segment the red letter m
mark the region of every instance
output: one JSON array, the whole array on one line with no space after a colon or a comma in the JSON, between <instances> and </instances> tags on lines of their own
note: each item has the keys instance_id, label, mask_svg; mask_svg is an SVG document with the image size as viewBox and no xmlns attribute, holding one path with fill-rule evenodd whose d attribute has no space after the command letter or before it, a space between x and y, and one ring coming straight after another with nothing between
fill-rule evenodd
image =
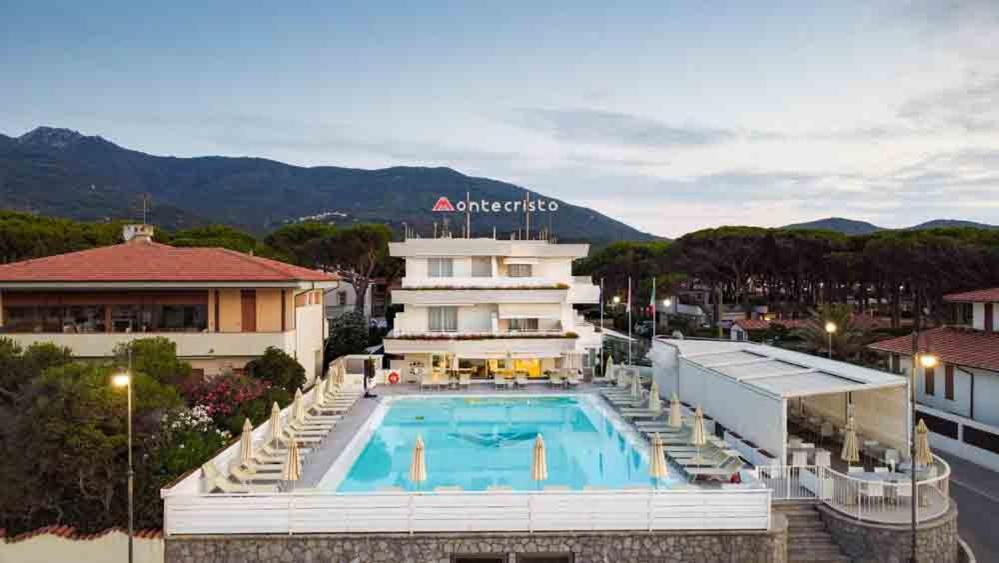
<instances>
[{"instance_id":1,"label":"red letter m","mask_svg":"<svg viewBox=\"0 0 999 563\"><path fill-rule=\"evenodd\" d=\"M443 211L447 212L451 212L456 211L454 207L448 199L448 198L443 196L438 199L436 203L431 210L434 212L439 212Z\"/></svg>"}]
</instances>

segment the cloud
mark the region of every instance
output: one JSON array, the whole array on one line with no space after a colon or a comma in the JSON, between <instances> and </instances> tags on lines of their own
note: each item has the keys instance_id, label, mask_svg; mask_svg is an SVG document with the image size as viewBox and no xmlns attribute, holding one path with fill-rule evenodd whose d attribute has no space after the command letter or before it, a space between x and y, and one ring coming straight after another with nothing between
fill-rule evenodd
<instances>
[{"instance_id":1,"label":"cloud","mask_svg":"<svg viewBox=\"0 0 999 563\"><path fill-rule=\"evenodd\" d=\"M961 86L942 89L920 97L913 98L902 105L897 113L899 117L921 127L940 128L955 128L968 132L992 132L999 131L999 72L985 75L972 73Z\"/></svg>"},{"instance_id":2,"label":"cloud","mask_svg":"<svg viewBox=\"0 0 999 563\"><path fill-rule=\"evenodd\" d=\"M722 143L736 138L737 134L730 130L697 126L680 126L672 125L647 117L624 113L590 109L552 109L530 108L518 111L512 121L515 125L551 135L554 139L574 143L659 148L695 147Z\"/></svg>"}]
</instances>

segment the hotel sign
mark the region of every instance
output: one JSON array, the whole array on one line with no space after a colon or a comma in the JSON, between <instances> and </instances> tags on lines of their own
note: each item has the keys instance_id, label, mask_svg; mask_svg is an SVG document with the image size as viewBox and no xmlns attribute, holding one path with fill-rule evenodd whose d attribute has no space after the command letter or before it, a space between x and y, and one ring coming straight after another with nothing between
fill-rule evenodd
<instances>
[{"instance_id":1,"label":"hotel sign","mask_svg":"<svg viewBox=\"0 0 999 563\"><path fill-rule=\"evenodd\" d=\"M441 196L432 208L433 212L505 213L530 212L553 212L558 210L559 206L558 202L539 198L535 200L518 200L494 201L485 199L475 200L461 200L454 204L445 196Z\"/></svg>"}]
</instances>

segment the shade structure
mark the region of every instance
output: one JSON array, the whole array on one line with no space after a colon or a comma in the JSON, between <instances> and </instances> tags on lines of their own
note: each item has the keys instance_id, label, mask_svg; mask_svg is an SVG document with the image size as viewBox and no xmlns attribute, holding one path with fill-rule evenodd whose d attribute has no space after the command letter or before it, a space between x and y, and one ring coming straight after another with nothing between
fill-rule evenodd
<instances>
[{"instance_id":1,"label":"shade structure","mask_svg":"<svg viewBox=\"0 0 999 563\"><path fill-rule=\"evenodd\" d=\"M270 419L268 440L272 442L279 442L281 433L280 409L276 401L275 401L272 406Z\"/></svg>"},{"instance_id":2,"label":"shade structure","mask_svg":"<svg viewBox=\"0 0 999 563\"><path fill-rule=\"evenodd\" d=\"M923 419L920 419L916 429L915 440L915 461L917 465L927 466L933 463L933 458L929 442L929 431Z\"/></svg>"},{"instance_id":3,"label":"shade structure","mask_svg":"<svg viewBox=\"0 0 999 563\"><path fill-rule=\"evenodd\" d=\"M666 479L668 476L668 467L665 460L665 454L663 442L658 432L654 434L652 441L651 457L649 465L649 471L650 477L656 480Z\"/></svg>"},{"instance_id":4,"label":"shade structure","mask_svg":"<svg viewBox=\"0 0 999 563\"><path fill-rule=\"evenodd\" d=\"M659 395L659 388L657 383L653 380L651 386L648 404L649 410L654 413L660 413L662 409L661 401Z\"/></svg>"},{"instance_id":5,"label":"shade structure","mask_svg":"<svg viewBox=\"0 0 999 563\"><path fill-rule=\"evenodd\" d=\"M282 480L292 482L297 481L301 479L301 463L298 446L296 440L291 440L289 443L286 459L282 469Z\"/></svg>"},{"instance_id":6,"label":"shade structure","mask_svg":"<svg viewBox=\"0 0 999 563\"><path fill-rule=\"evenodd\" d=\"M305 407L302 393L300 388L296 390L292 407L292 415L295 420L301 421L305 419Z\"/></svg>"},{"instance_id":7,"label":"shade structure","mask_svg":"<svg viewBox=\"0 0 999 563\"><path fill-rule=\"evenodd\" d=\"M641 385L640 378L637 373L632 375L631 386L631 394L632 398L637 400L641 398Z\"/></svg>"},{"instance_id":8,"label":"shade structure","mask_svg":"<svg viewBox=\"0 0 999 563\"><path fill-rule=\"evenodd\" d=\"M694 460L700 462L702 459L700 455L700 448L707 443L704 421L704 416L702 408L698 406L695 412L690 440L691 445L696 446L697 450Z\"/></svg>"},{"instance_id":9,"label":"shade structure","mask_svg":"<svg viewBox=\"0 0 999 563\"><path fill-rule=\"evenodd\" d=\"M675 392L671 395L670 408L668 423L670 427L679 428L682 426L681 405L678 397Z\"/></svg>"},{"instance_id":10,"label":"shade structure","mask_svg":"<svg viewBox=\"0 0 999 563\"><path fill-rule=\"evenodd\" d=\"M412 458L409 473L409 480L418 488L421 484L427 480L427 472L425 458L425 448L422 436L417 436L414 448L412 454Z\"/></svg>"},{"instance_id":11,"label":"shade structure","mask_svg":"<svg viewBox=\"0 0 999 563\"><path fill-rule=\"evenodd\" d=\"M535 441L533 452L533 457L531 473L532 480L539 484L548 479L548 474L545 444L541 434L538 434Z\"/></svg>"},{"instance_id":12,"label":"shade structure","mask_svg":"<svg viewBox=\"0 0 999 563\"><path fill-rule=\"evenodd\" d=\"M240 463L245 466L249 466L253 461L253 455L252 434L253 430L252 425L248 417L245 418L240 439L239 455Z\"/></svg>"},{"instance_id":13,"label":"shade structure","mask_svg":"<svg viewBox=\"0 0 999 563\"><path fill-rule=\"evenodd\" d=\"M850 417L845 430L843 447L841 451L841 460L847 462L849 467L852 463L856 463L860 461L859 448L855 427L854 417Z\"/></svg>"}]
</instances>

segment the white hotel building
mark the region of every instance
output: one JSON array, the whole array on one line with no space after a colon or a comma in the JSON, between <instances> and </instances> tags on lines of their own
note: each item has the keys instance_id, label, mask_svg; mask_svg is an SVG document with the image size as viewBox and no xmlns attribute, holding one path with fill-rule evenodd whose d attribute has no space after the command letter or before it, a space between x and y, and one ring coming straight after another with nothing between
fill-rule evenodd
<instances>
[{"instance_id":1,"label":"white hotel building","mask_svg":"<svg viewBox=\"0 0 999 563\"><path fill-rule=\"evenodd\" d=\"M393 290L393 303L404 305L404 310L395 317L394 329L384 341L386 353L403 357L400 368L404 380L413 380L417 368L440 373L457 367L478 379L491 378L497 371L526 373L529 378L540 378L568 363L588 371L599 356L602 334L573 308L576 304L599 304L600 291L591 278L572 276L572 261L587 256L588 244L557 244L542 240L497 240L493 238L418 238L390 244L390 255L405 259L405 272L400 289Z\"/></svg>"}]
</instances>

